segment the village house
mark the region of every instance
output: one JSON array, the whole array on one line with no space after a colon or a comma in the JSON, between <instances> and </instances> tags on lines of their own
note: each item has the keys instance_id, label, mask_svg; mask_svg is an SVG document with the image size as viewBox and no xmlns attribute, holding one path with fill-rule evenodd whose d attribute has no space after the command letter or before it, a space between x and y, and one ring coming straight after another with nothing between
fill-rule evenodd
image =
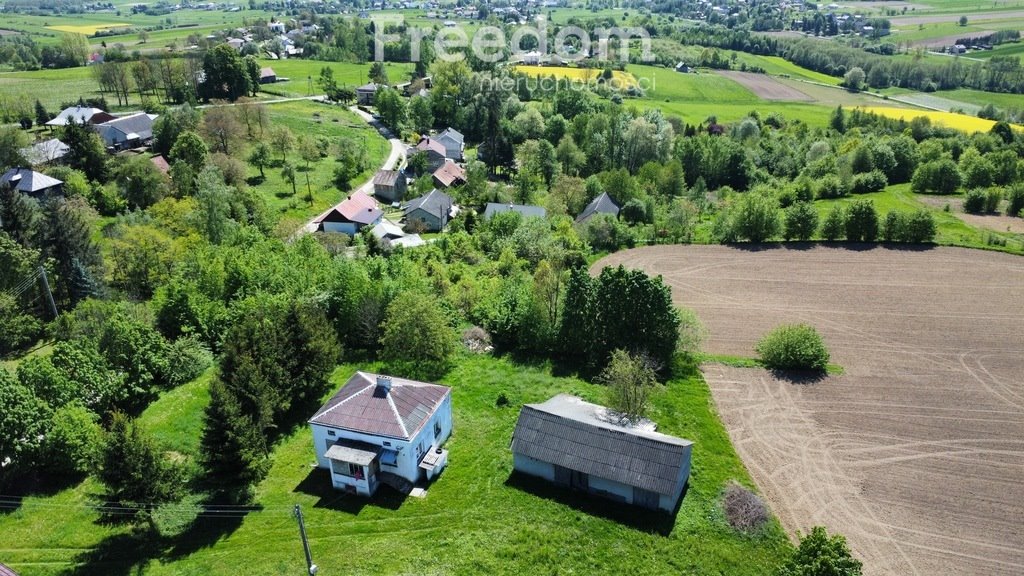
<instances>
[{"instance_id":1,"label":"village house","mask_svg":"<svg viewBox=\"0 0 1024 576\"><path fill-rule=\"evenodd\" d=\"M379 170L375 175L373 179L374 195L389 202L397 202L403 199L407 189L407 184L405 176L401 171L395 170Z\"/></svg>"},{"instance_id":2,"label":"village house","mask_svg":"<svg viewBox=\"0 0 1024 576\"><path fill-rule=\"evenodd\" d=\"M445 158L458 162L463 161L464 153L464 136L453 128L448 128L434 138L443 145L445 149Z\"/></svg>"},{"instance_id":3,"label":"village house","mask_svg":"<svg viewBox=\"0 0 1024 576\"><path fill-rule=\"evenodd\" d=\"M620 208L607 193L602 193L589 203L577 217L574 222L578 224L584 223L594 216L600 214L609 214L617 218Z\"/></svg>"},{"instance_id":4,"label":"village house","mask_svg":"<svg viewBox=\"0 0 1024 576\"><path fill-rule=\"evenodd\" d=\"M58 139L53 138L36 143L29 147L21 149L20 151L25 160L33 167L37 167L47 165L60 163L70 150L69 146L65 144Z\"/></svg>"},{"instance_id":5,"label":"village house","mask_svg":"<svg viewBox=\"0 0 1024 576\"><path fill-rule=\"evenodd\" d=\"M118 118L93 126L95 130L104 141L107 147L116 150L131 148L141 145L145 145L152 141L153 135L153 124L158 115L142 112Z\"/></svg>"},{"instance_id":6,"label":"village house","mask_svg":"<svg viewBox=\"0 0 1024 576\"><path fill-rule=\"evenodd\" d=\"M455 209L452 197L434 188L430 193L410 201L404 208L404 219L407 227L419 227L428 232L440 232L446 227Z\"/></svg>"},{"instance_id":7,"label":"village house","mask_svg":"<svg viewBox=\"0 0 1024 576\"><path fill-rule=\"evenodd\" d=\"M372 496L382 483L396 487L430 480L437 476L447 464L447 451L441 447L452 433L451 389L440 385L357 371L339 391L326 402L309 421L311 427L318 468L329 470L334 488L365 496Z\"/></svg>"},{"instance_id":8,"label":"village house","mask_svg":"<svg viewBox=\"0 0 1024 576\"><path fill-rule=\"evenodd\" d=\"M383 213L374 199L361 192L355 192L337 205L329 209L313 220L318 230L326 232L336 232L343 233L353 236L363 228L367 226L375 226L383 217Z\"/></svg>"},{"instance_id":9,"label":"village house","mask_svg":"<svg viewBox=\"0 0 1024 576\"><path fill-rule=\"evenodd\" d=\"M496 203L487 203L483 216L485 220L490 218L497 214L508 212L515 212L521 214L524 218L533 217L545 218L546 214L545 208L539 206Z\"/></svg>"},{"instance_id":10,"label":"village house","mask_svg":"<svg viewBox=\"0 0 1024 576\"><path fill-rule=\"evenodd\" d=\"M423 137L410 152L410 154L421 153L425 154L427 159L427 169L431 172L435 171L443 165L447 159L447 154L445 146L438 140L428 137Z\"/></svg>"},{"instance_id":11,"label":"village house","mask_svg":"<svg viewBox=\"0 0 1024 576\"><path fill-rule=\"evenodd\" d=\"M9 170L0 177L0 187L12 187L13 189L37 199L41 199L49 194L60 194L63 190L63 181L51 177L27 168L16 167Z\"/></svg>"},{"instance_id":12,"label":"village house","mask_svg":"<svg viewBox=\"0 0 1024 576\"><path fill-rule=\"evenodd\" d=\"M276 73L272 68L268 67L263 67L260 71L260 75L259 84L272 84L277 82L277 77Z\"/></svg>"},{"instance_id":13,"label":"village house","mask_svg":"<svg viewBox=\"0 0 1024 576\"><path fill-rule=\"evenodd\" d=\"M432 176L435 186L442 189L451 187L461 185L466 183L466 174L464 169L460 166L449 160L433 172Z\"/></svg>"},{"instance_id":14,"label":"village house","mask_svg":"<svg viewBox=\"0 0 1024 576\"><path fill-rule=\"evenodd\" d=\"M356 88L356 101L358 105L368 106L373 105L377 91L382 87L377 84L372 82Z\"/></svg>"},{"instance_id":15,"label":"village house","mask_svg":"<svg viewBox=\"0 0 1024 576\"><path fill-rule=\"evenodd\" d=\"M81 106L73 106L63 110L55 117L46 123L46 126L55 127L61 127L66 126L71 123L82 124L90 124L94 125L112 120L116 117L100 109L96 108Z\"/></svg>"},{"instance_id":16,"label":"village house","mask_svg":"<svg viewBox=\"0 0 1024 576\"><path fill-rule=\"evenodd\" d=\"M688 480L691 465L692 441L655 432L653 423L646 421L634 424L608 409L567 394L559 394L542 403L524 405L517 421L511 445L515 470L521 473L542 478L558 485L600 496L615 501L672 513L676 510Z\"/></svg>"}]
</instances>

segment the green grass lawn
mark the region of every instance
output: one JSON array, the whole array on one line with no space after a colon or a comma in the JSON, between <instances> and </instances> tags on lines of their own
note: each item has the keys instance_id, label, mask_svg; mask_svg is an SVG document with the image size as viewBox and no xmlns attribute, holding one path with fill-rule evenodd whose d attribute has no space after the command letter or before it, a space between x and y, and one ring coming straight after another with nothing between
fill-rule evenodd
<instances>
[{"instance_id":1,"label":"green grass lawn","mask_svg":"<svg viewBox=\"0 0 1024 576\"><path fill-rule=\"evenodd\" d=\"M366 149L368 168L350 182L353 188L362 184L378 170L390 152L390 145L387 140L353 113L341 106L327 105L310 101L296 101L269 105L272 126L281 125L287 126L298 137L302 135L325 138L333 144L346 137ZM314 203L308 203L305 165L296 151L287 158L297 166L296 194L292 195L292 186L282 178L278 154L273 154L275 166L265 168L266 180L252 187L266 200L269 209L290 221L295 229L309 219L342 200L343 195L333 184L333 171L336 165L333 155L311 164L308 175ZM242 151L233 155L243 160L248 157L251 144L247 144ZM257 178L260 171L248 165L248 177ZM320 114L319 122L314 116L315 112Z\"/></svg>"},{"instance_id":2,"label":"green grass lawn","mask_svg":"<svg viewBox=\"0 0 1024 576\"><path fill-rule=\"evenodd\" d=\"M304 96L319 94L323 92L317 83L321 70L325 67L331 68L338 86L356 87L367 83L370 64L329 62L294 59L287 60L261 60L261 66L272 68L278 77L287 77L287 81L262 86L262 91L267 94L286 97ZM414 67L411 63L389 63L384 64L391 84L407 81Z\"/></svg>"},{"instance_id":3,"label":"green grass lawn","mask_svg":"<svg viewBox=\"0 0 1024 576\"><path fill-rule=\"evenodd\" d=\"M90 480L50 496L26 498L19 510L0 516L0 558L26 576L71 573L74 562L91 560L76 573L176 575L237 574L241 565L248 574L299 574L305 569L292 508L297 503L303 507L313 555L323 574L519 574L539 572L550 574L701 574L760 575L772 572L792 548L776 521L758 536L740 536L726 526L717 500L722 488L732 478L750 486L750 480L715 413L708 388L697 373L671 381L654 395L651 415L662 431L695 441L690 487L675 519L576 495L539 483L511 477L510 436L521 404L543 401L557 392L569 392L600 403L604 397L604 388L573 378L553 377L547 368L518 365L506 359L465 356L442 382L453 387L454 434L448 444L450 465L423 499L401 499L388 491L369 501L337 493L330 488L326 472L311 468L314 458L310 432L305 426L286 436L275 448L271 473L257 488L257 510L243 518L202 518L200 528L175 541L146 542L123 527L97 524L97 514L83 506L98 489ZM202 409L207 376L165 395L141 417L144 425L175 449L194 457L199 426L190 415ZM339 387L355 370L373 367L343 365L331 379ZM495 407L498 392L506 392L513 405ZM170 410L182 416L162 416Z\"/></svg>"}]
</instances>

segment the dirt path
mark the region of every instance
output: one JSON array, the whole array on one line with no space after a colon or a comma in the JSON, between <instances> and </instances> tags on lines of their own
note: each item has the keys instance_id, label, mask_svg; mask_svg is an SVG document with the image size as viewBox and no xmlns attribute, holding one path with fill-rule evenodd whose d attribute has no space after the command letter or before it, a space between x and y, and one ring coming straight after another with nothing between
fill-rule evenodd
<instances>
[{"instance_id":1,"label":"dirt path","mask_svg":"<svg viewBox=\"0 0 1024 576\"><path fill-rule=\"evenodd\" d=\"M710 365L703 367L717 406L737 450L784 525L791 532L822 524L846 535L855 553L865 562L865 575L943 574L1018 575L1024 573L1024 359L1024 257L952 248L913 250L827 248L746 250L718 246L664 247L622 251L599 262L598 266L622 263L664 275L677 301L696 310L709 329L708 352L751 356L759 335L782 323L805 322L818 327L845 374L804 385L779 380L767 371Z\"/></svg>"},{"instance_id":2,"label":"dirt path","mask_svg":"<svg viewBox=\"0 0 1024 576\"><path fill-rule=\"evenodd\" d=\"M781 83L772 76L748 72L718 70L714 73L736 81L753 92L760 98L766 100L789 101L813 101L814 98L792 86Z\"/></svg>"}]
</instances>

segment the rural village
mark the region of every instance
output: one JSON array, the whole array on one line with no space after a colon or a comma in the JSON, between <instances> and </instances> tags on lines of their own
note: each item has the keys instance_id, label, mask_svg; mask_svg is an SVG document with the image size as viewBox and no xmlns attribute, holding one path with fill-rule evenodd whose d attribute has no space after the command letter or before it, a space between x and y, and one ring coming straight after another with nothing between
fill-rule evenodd
<instances>
[{"instance_id":1,"label":"rural village","mask_svg":"<svg viewBox=\"0 0 1024 576\"><path fill-rule=\"evenodd\" d=\"M229 2L0 0L0 576L254 574L709 574L785 576L1020 575L1024 569L1024 214L1024 8L1015 0L979 5L957 0L814 2L803 0L254 0Z\"/></svg>"}]
</instances>

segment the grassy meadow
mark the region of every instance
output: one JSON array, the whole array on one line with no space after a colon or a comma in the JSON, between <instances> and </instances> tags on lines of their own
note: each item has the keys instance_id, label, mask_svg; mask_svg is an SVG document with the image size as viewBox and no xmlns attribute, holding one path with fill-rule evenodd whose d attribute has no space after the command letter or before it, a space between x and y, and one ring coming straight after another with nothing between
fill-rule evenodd
<instances>
[{"instance_id":1,"label":"grassy meadow","mask_svg":"<svg viewBox=\"0 0 1024 576\"><path fill-rule=\"evenodd\" d=\"M524 65L515 65L513 69L529 76L542 78L553 77L560 79L566 78L575 82L583 82L588 83L597 82L602 73L602 69L592 68L583 68L548 66ZM637 79L630 74L613 69L611 84L620 89L625 89L638 86Z\"/></svg>"},{"instance_id":2,"label":"grassy meadow","mask_svg":"<svg viewBox=\"0 0 1024 576\"><path fill-rule=\"evenodd\" d=\"M373 501L342 495L331 489L326 472L314 469L311 433L304 426L285 436L275 448L271 473L258 487L255 511L204 515L196 529L174 539L148 538L119 525L103 524L89 505L100 487L88 480L50 495L26 497L18 509L0 516L0 558L26 576L67 574L234 575L242 565L251 574L299 574L306 568L291 507L302 505L314 560L325 574L519 574L535 572L541 566L549 574L594 574L598 573L759 575L771 572L792 549L776 521L761 533L744 537L732 531L724 521L717 497L731 479L752 485L715 413L707 385L695 370L670 382L655 392L651 416L665 432L694 440L693 469L687 493L675 518L606 503L513 475L509 442L520 404L539 402L558 392L569 392L593 401L604 401L604 388L575 378L553 376L547 367L526 366L487 356L464 356L441 382L453 387L454 434L448 444L450 466L429 489L426 499L402 498L386 488ZM201 423L195 416L205 404L209 374L166 394L144 413L140 421L170 449L194 460ZM340 386L356 370L374 366L342 365L332 375L333 386ZM497 393L504 392L513 404L497 408Z\"/></svg>"}]
</instances>

